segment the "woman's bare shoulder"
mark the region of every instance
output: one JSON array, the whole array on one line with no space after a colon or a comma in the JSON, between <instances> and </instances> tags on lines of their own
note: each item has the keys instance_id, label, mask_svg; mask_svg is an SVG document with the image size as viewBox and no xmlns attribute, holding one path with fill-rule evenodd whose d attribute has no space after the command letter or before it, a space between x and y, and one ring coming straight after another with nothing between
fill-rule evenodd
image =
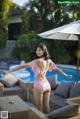
<instances>
[{"instance_id":1,"label":"woman's bare shoulder","mask_svg":"<svg viewBox=\"0 0 80 119\"><path fill-rule=\"evenodd\" d=\"M55 65L55 63L50 59L48 59L49 64Z\"/></svg>"},{"instance_id":2,"label":"woman's bare shoulder","mask_svg":"<svg viewBox=\"0 0 80 119\"><path fill-rule=\"evenodd\" d=\"M35 61L38 66L42 67L44 64L44 63L43 59L39 58L41 59L36 59Z\"/></svg>"},{"instance_id":3,"label":"woman's bare shoulder","mask_svg":"<svg viewBox=\"0 0 80 119\"><path fill-rule=\"evenodd\" d=\"M54 63L53 62L51 59L48 59L49 64L50 63Z\"/></svg>"}]
</instances>

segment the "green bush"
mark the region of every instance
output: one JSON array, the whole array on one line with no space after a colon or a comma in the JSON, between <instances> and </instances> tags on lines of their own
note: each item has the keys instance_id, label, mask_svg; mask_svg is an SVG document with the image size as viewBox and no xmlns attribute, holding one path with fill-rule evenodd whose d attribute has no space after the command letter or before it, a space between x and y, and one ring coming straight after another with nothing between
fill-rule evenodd
<instances>
[{"instance_id":1,"label":"green bush","mask_svg":"<svg viewBox=\"0 0 80 119\"><path fill-rule=\"evenodd\" d=\"M15 47L12 52L12 56L17 59L21 60L25 59L27 61L32 59L33 53L37 44L42 41L41 40L36 34L37 33L32 32L28 32L30 33L20 35L17 40L16 43Z\"/></svg>"},{"instance_id":2,"label":"green bush","mask_svg":"<svg viewBox=\"0 0 80 119\"><path fill-rule=\"evenodd\" d=\"M6 46L7 38L7 33L1 33L0 36L0 49L4 48Z\"/></svg>"},{"instance_id":3,"label":"green bush","mask_svg":"<svg viewBox=\"0 0 80 119\"><path fill-rule=\"evenodd\" d=\"M29 61L30 59L30 58L29 54L25 53L23 53L22 55L21 53L20 59L25 61Z\"/></svg>"}]
</instances>

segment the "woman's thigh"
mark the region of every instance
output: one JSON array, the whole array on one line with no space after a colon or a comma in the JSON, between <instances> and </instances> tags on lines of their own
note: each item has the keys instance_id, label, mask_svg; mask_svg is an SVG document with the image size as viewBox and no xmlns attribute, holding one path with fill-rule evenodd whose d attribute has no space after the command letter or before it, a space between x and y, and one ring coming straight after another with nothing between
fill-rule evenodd
<instances>
[{"instance_id":1,"label":"woman's thigh","mask_svg":"<svg viewBox=\"0 0 80 119\"><path fill-rule=\"evenodd\" d=\"M48 106L49 106L50 96L51 90L47 90L49 91L45 91L43 95L43 103L45 107Z\"/></svg>"},{"instance_id":2,"label":"woman's thigh","mask_svg":"<svg viewBox=\"0 0 80 119\"><path fill-rule=\"evenodd\" d=\"M39 90L34 89L34 93L35 103L38 105L42 105L43 101L43 92L37 91Z\"/></svg>"}]
</instances>

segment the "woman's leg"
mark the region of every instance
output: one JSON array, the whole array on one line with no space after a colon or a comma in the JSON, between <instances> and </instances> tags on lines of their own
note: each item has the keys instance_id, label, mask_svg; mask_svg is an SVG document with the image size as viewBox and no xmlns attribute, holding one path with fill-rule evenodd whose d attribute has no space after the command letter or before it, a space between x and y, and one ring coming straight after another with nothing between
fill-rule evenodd
<instances>
[{"instance_id":1,"label":"woman's leg","mask_svg":"<svg viewBox=\"0 0 80 119\"><path fill-rule=\"evenodd\" d=\"M44 92L43 97L43 103L44 111L45 113L50 112L50 105L49 107L50 96L51 90L47 90L49 91Z\"/></svg>"},{"instance_id":2,"label":"woman's leg","mask_svg":"<svg viewBox=\"0 0 80 119\"><path fill-rule=\"evenodd\" d=\"M37 107L38 110L42 112L43 110L43 92L40 92L36 89L34 89L34 95L35 103Z\"/></svg>"}]
</instances>

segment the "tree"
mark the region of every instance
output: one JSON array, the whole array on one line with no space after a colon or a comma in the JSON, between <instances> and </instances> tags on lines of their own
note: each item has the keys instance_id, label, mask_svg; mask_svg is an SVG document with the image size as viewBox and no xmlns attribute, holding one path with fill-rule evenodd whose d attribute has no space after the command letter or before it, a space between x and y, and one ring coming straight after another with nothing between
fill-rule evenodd
<instances>
[{"instance_id":1,"label":"tree","mask_svg":"<svg viewBox=\"0 0 80 119\"><path fill-rule=\"evenodd\" d=\"M74 9L72 5L62 4L58 4L58 0L30 0L30 2L29 3L24 5L23 10L22 18L23 24L22 33L28 35L26 36L31 36L27 34L32 34L32 32L35 32L35 34L45 31L46 31L53 28L69 23L70 21L74 21L74 17L71 17L70 16L69 11L70 11L72 15L75 16L72 14L74 13L69 10L73 9ZM71 45L67 45L70 43L66 42L65 41L57 42L59 41L49 40L45 39L44 41L45 41L49 48L49 52L50 51L52 52L50 53L52 58L56 60L55 61L55 62L59 62L59 64L61 60L61 56L62 58L63 63L65 58L68 61L66 61L67 63L71 62L71 56L72 56L70 51L67 49L72 49L68 47L71 46L73 46L74 49L75 44L71 42L70 42ZM76 12L77 14L76 19L79 19L79 15L78 15L77 11L79 11L79 6L78 8ZM27 37L25 38L28 38L30 40L30 44L33 44L31 38ZM75 9L76 9L79 5L75 5ZM38 39L34 40L37 42L38 42ZM66 58L65 55L65 54L67 54ZM63 50L64 49L66 50ZM55 58L54 57L55 55Z\"/></svg>"},{"instance_id":2,"label":"tree","mask_svg":"<svg viewBox=\"0 0 80 119\"><path fill-rule=\"evenodd\" d=\"M23 60L28 61L34 58L34 53L35 55L34 50L37 45L37 41L38 42L42 41L41 40L40 36L39 39L38 36L34 33L36 32L28 32L30 33L20 35L17 40L16 43L15 47L12 52L13 57L18 59L19 60ZM36 40L38 39L38 41Z\"/></svg>"},{"instance_id":3,"label":"tree","mask_svg":"<svg viewBox=\"0 0 80 119\"><path fill-rule=\"evenodd\" d=\"M0 48L3 48L5 46L8 35L8 16L9 10L11 6L11 0L0 0Z\"/></svg>"},{"instance_id":4,"label":"tree","mask_svg":"<svg viewBox=\"0 0 80 119\"><path fill-rule=\"evenodd\" d=\"M60 12L60 4L59 6L57 0L30 0L30 7L29 11L27 8L27 4L25 5L24 6L24 10L22 18L23 18L23 22L25 25L26 22L26 26L24 25L23 29L24 28L28 29L26 28L28 28L29 31L36 31L37 33L40 32L51 29L52 28L57 26L57 24L59 21L61 17ZM28 21L25 20L27 19ZM26 27L27 25L28 27Z\"/></svg>"}]
</instances>

